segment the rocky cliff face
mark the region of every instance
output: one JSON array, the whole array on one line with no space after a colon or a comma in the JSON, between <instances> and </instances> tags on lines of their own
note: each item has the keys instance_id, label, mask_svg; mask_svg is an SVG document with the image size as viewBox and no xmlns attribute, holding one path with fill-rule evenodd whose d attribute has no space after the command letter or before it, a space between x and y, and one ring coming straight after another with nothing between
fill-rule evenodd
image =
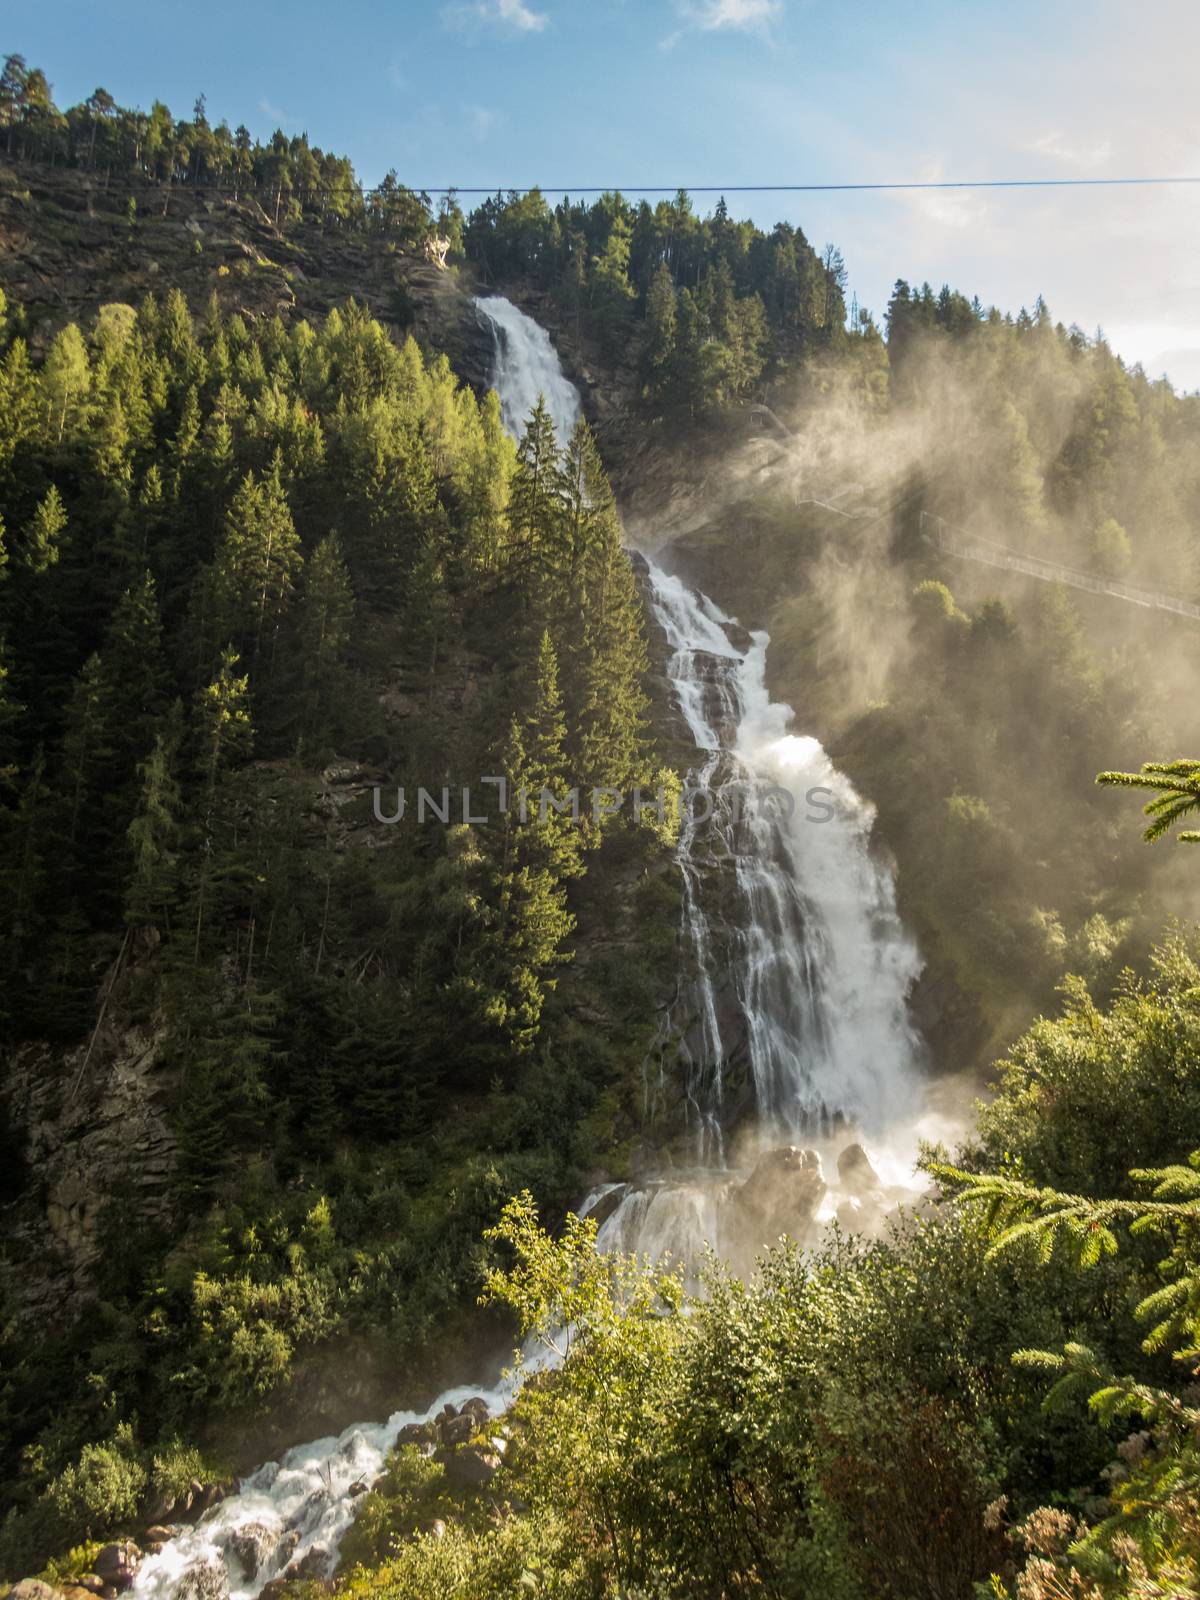
<instances>
[{"instance_id":1,"label":"rocky cliff face","mask_svg":"<svg viewBox=\"0 0 1200 1600\"><path fill-rule=\"evenodd\" d=\"M278 229L256 201L205 190L168 190L138 179L109 186L101 174L0 161L0 288L28 309L30 342L42 347L69 320L87 325L101 304L118 301L136 306L148 294L162 295L177 287L197 311L214 291L226 312L236 311L249 318L319 319L352 297L400 335L411 331L420 343L447 352L456 371L477 389L487 384L492 346L471 302L468 278L364 235L324 229L310 221Z\"/></svg>"},{"instance_id":2,"label":"rocky cliff face","mask_svg":"<svg viewBox=\"0 0 1200 1600\"><path fill-rule=\"evenodd\" d=\"M145 1228L167 1220L167 1182L176 1150L167 1111L173 1076L162 1066L163 1023L101 1022L91 1040L57 1058L45 1044L31 1044L18 1050L8 1072L10 1119L24 1134L24 1163L32 1178L31 1190L8 1218L9 1233L27 1266L14 1286L27 1315L71 1313L93 1292L93 1273L117 1225L113 1201L126 1202ZM101 1000L115 1001L111 1015L120 1016L121 1000L114 993L128 977L124 953L106 977Z\"/></svg>"}]
</instances>

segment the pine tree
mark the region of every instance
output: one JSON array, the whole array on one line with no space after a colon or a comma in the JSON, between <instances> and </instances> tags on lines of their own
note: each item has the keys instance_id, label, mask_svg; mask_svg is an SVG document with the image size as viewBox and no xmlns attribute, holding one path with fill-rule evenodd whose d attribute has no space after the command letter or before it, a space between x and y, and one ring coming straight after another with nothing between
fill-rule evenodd
<instances>
[{"instance_id":1,"label":"pine tree","mask_svg":"<svg viewBox=\"0 0 1200 1600\"><path fill-rule=\"evenodd\" d=\"M94 652L84 664L76 681L67 707L62 756L62 786L66 817L66 860L73 863L77 846L85 829L85 814L90 798L99 800L102 789L101 781L112 755L112 727L109 688L101 656Z\"/></svg>"},{"instance_id":2,"label":"pine tree","mask_svg":"<svg viewBox=\"0 0 1200 1600\"><path fill-rule=\"evenodd\" d=\"M496 919L488 941L500 968L491 1015L519 1050L529 1049L537 1035L545 989L554 987L553 969L571 958L563 948L576 923L567 906L565 882L583 873L581 829L573 818L565 744L565 727L555 651L548 630L539 638L524 715L512 721L500 759L508 784L507 810L493 831Z\"/></svg>"},{"instance_id":3,"label":"pine tree","mask_svg":"<svg viewBox=\"0 0 1200 1600\"><path fill-rule=\"evenodd\" d=\"M289 604L304 560L277 469L260 480L248 472L235 495L226 517L224 537L213 562L218 635L237 640L248 653L255 664L265 650L272 652L280 621Z\"/></svg>"},{"instance_id":4,"label":"pine tree","mask_svg":"<svg viewBox=\"0 0 1200 1600\"><path fill-rule=\"evenodd\" d=\"M26 529L20 554L23 564L35 574L41 575L60 561L61 537L67 525L67 514L57 487L52 485L38 506L32 519Z\"/></svg>"},{"instance_id":5,"label":"pine tree","mask_svg":"<svg viewBox=\"0 0 1200 1600\"><path fill-rule=\"evenodd\" d=\"M336 531L331 533L316 547L306 567L298 630L306 697L305 734L310 739L318 739L327 726L343 677L343 655L353 627L355 607L350 575L343 558L341 543Z\"/></svg>"},{"instance_id":6,"label":"pine tree","mask_svg":"<svg viewBox=\"0 0 1200 1600\"><path fill-rule=\"evenodd\" d=\"M443 646L451 614L440 541L433 532L425 537L408 580L404 611L404 635L407 651L432 692L439 652Z\"/></svg>"},{"instance_id":7,"label":"pine tree","mask_svg":"<svg viewBox=\"0 0 1200 1600\"><path fill-rule=\"evenodd\" d=\"M509 521L524 598L540 617L553 605L556 575L562 559L562 483L559 452L553 422L541 396L531 413L517 451L517 459L510 492Z\"/></svg>"},{"instance_id":8,"label":"pine tree","mask_svg":"<svg viewBox=\"0 0 1200 1600\"><path fill-rule=\"evenodd\" d=\"M14 340L0 367L0 478L7 473L20 447L35 434L38 424L38 384L30 365L25 341L19 338Z\"/></svg>"},{"instance_id":9,"label":"pine tree","mask_svg":"<svg viewBox=\"0 0 1200 1600\"><path fill-rule=\"evenodd\" d=\"M170 910L176 889L181 793L174 771L178 744L178 720L182 709L177 707L176 726L156 737L154 747L138 770L142 781L140 804L126 835L133 863L125 897L124 919L129 926L157 926L169 932Z\"/></svg>"},{"instance_id":10,"label":"pine tree","mask_svg":"<svg viewBox=\"0 0 1200 1600\"><path fill-rule=\"evenodd\" d=\"M158 723L166 707L167 672L163 657L156 585L152 574L146 570L139 581L124 591L118 602L104 640L103 659L111 716L114 755L119 769L118 781L131 776L138 763L146 756L155 738Z\"/></svg>"},{"instance_id":11,"label":"pine tree","mask_svg":"<svg viewBox=\"0 0 1200 1600\"><path fill-rule=\"evenodd\" d=\"M646 341L643 356L643 376L644 392L651 401L660 401L665 397L676 342L676 289L666 261L660 261L648 291L646 315Z\"/></svg>"},{"instance_id":12,"label":"pine tree","mask_svg":"<svg viewBox=\"0 0 1200 1600\"><path fill-rule=\"evenodd\" d=\"M250 711L249 676L235 674L240 659L234 647L230 644L221 652L214 678L196 697L195 713L197 768L210 801L222 773L249 757L253 744L253 726Z\"/></svg>"}]
</instances>

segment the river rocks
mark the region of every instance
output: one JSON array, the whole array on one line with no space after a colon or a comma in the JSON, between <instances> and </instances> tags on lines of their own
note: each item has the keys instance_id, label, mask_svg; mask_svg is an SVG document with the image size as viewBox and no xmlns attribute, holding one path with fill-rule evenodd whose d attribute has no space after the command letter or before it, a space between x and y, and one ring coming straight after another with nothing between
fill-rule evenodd
<instances>
[{"instance_id":1,"label":"river rocks","mask_svg":"<svg viewBox=\"0 0 1200 1600\"><path fill-rule=\"evenodd\" d=\"M441 1445L451 1447L466 1443L478 1430L478 1424L472 1412L452 1417L440 1418L438 1424L438 1435Z\"/></svg>"},{"instance_id":2,"label":"river rocks","mask_svg":"<svg viewBox=\"0 0 1200 1600\"><path fill-rule=\"evenodd\" d=\"M427 1423L412 1423L402 1426L397 1435L397 1446L411 1445L424 1446L431 1445L435 1439L434 1424Z\"/></svg>"},{"instance_id":3,"label":"river rocks","mask_svg":"<svg viewBox=\"0 0 1200 1600\"><path fill-rule=\"evenodd\" d=\"M214 1562L196 1562L181 1575L173 1600L228 1600L229 1592L228 1576L224 1563Z\"/></svg>"},{"instance_id":4,"label":"river rocks","mask_svg":"<svg viewBox=\"0 0 1200 1600\"><path fill-rule=\"evenodd\" d=\"M473 1396L464 1401L459 1411L460 1416L468 1414L474 1415L480 1428L490 1418L490 1410L485 1400L479 1396Z\"/></svg>"},{"instance_id":5,"label":"river rocks","mask_svg":"<svg viewBox=\"0 0 1200 1600\"><path fill-rule=\"evenodd\" d=\"M350 1484L346 1492L349 1498L356 1498L368 1492L370 1488L370 1485L365 1478L359 1478Z\"/></svg>"},{"instance_id":6,"label":"river rocks","mask_svg":"<svg viewBox=\"0 0 1200 1600\"><path fill-rule=\"evenodd\" d=\"M36 1578L27 1578L13 1585L7 1592L5 1600L59 1600L59 1591L50 1585Z\"/></svg>"},{"instance_id":7,"label":"river rocks","mask_svg":"<svg viewBox=\"0 0 1200 1600\"><path fill-rule=\"evenodd\" d=\"M328 1573L331 1557L328 1546L319 1542L313 1544L301 1559L288 1569L288 1576L294 1575L307 1580L323 1579Z\"/></svg>"},{"instance_id":8,"label":"river rocks","mask_svg":"<svg viewBox=\"0 0 1200 1600\"><path fill-rule=\"evenodd\" d=\"M449 1453L444 1461L447 1480L459 1488L480 1489L487 1486L501 1466L501 1458L495 1451L480 1445L467 1445Z\"/></svg>"},{"instance_id":9,"label":"river rocks","mask_svg":"<svg viewBox=\"0 0 1200 1600\"><path fill-rule=\"evenodd\" d=\"M86 1573L78 1579L77 1587L96 1595L102 1594L107 1586L102 1578L96 1573Z\"/></svg>"},{"instance_id":10,"label":"river rocks","mask_svg":"<svg viewBox=\"0 0 1200 1600\"><path fill-rule=\"evenodd\" d=\"M141 1550L132 1540L109 1543L100 1549L93 1564L95 1573L104 1583L120 1592L132 1586L141 1557Z\"/></svg>"},{"instance_id":11,"label":"river rocks","mask_svg":"<svg viewBox=\"0 0 1200 1600\"><path fill-rule=\"evenodd\" d=\"M294 1554L300 1542L300 1534L298 1530L293 1528L284 1533L277 1546L275 1560L277 1565L282 1565L290 1560Z\"/></svg>"},{"instance_id":12,"label":"river rocks","mask_svg":"<svg viewBox=\"0 0 1200 1600\"><path fill-rule=\"evenodd\" d=\"M156 1522L145 1528L142 1536L143 1542L147 1547L152 1543L164 1544L174 1538L174 1530L169 1526Z\"/></svg>"},{"instance_id":13,"label":"river rocks","mask_svg":"<svg viewBox=\"0 0 1200 1600\"><path fill-rule=\"evenodd\" d=\"M225 1547L231 1557L237 1562L247 1579L253 1580L270 1564L279 1544L279 1529L263 1522L249 1522L232 1529L224 1541Z\"/></svg>"}]
</instances>

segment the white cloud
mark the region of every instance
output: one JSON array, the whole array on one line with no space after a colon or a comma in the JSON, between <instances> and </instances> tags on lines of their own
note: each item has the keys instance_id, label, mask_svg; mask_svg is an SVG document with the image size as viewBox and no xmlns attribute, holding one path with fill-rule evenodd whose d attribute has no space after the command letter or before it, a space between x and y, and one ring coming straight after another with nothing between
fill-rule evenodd
<instances>
[{"instance_id":1,"label":"white cloud","mask_svg":"<svg viewBox=\"0 0 1200 1600\"><path fill-rule=\"evenodd\" d=\"M676 8L683 20L691 26L707 32L722 30L762 31L783 13L783 0L677 0ZM679 37L676 33L663 42L663 48L670 48Z\"/></svg>"},{"instance_id":2,"label":"white cloud","mask_svg":"<svg viewBox=\"0 0 1200 1600\"><path fill-rule=\"evenodd\" d=\"M675 0L675 10L683 25L659 40L658 49L666 54L673 51L689 29L703 32L732 31L767 33L771 23L783 14L783 0Z\"/></svg>"},{"instance_id":3,"label":"white cloud","mask_svg":"<svg viewBox=\"0 0 1200 1600\"><path fill-rule=\"evenodd\" d=\"M474 26L491 25L521 33L541 32L550 20L547 13L534 10L522 0L471 0L471 3L450 5L443 10L442 17L447 26L466 29Z\"/></svg>"}]
</instances>

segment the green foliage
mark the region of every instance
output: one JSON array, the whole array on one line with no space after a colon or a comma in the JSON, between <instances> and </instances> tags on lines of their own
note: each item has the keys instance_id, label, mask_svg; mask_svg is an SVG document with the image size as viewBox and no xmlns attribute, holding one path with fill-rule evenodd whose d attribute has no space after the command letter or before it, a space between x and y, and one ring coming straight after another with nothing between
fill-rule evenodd
<instances>
[{"instance_id":1,"label":"green foliage","mask_svg":"<svg viewBox=\"0 0 1200 1600\"><path fill-rule=\"evenodd\" d=\"M163 1205L151 1220L123 1170L111 1174L96 1306L33 1345L0 1323L14 1378L0 1389L8 1523L0 1566L20 1572L84 1534L117 1532L136 1484L202 1474L187 1442L198 1426L265 1407L319 1346L368 1336L403 1370L478 1294L481 1233L507 1193L530 1184L551 1208L564 1206L596 1157L596 1140L624 1141L640 1089L640 1064L672 953L674 902L621 929L640 979L632 988L607 952L572 969L575 892L587 860L608 851L602 889L618 902L651 880L671 832L539 810L542 785L622 785L655 767L644 721L646 664L640 601L595 442L579 429L567 464L547 419L520 470L494 394L479 402L448 368L347 305L318 326L248 323L211 303L199 322L176 291L161 302L104 306L90 334L63 334L39 369L16 339L0 357L0 513L9 539L0 595L5 701L0 707L0 879L6 894L0 1010L6 1045L33 1035L80 1048L84 1068L47 1093L88 1095L105 1072L114 1029L145 1028L178 1148ZM533 792L532 807L470 826L379 828L365 776L385 773L414 790L444 772L447 785L492 771ZM23 1242L5 1240L5 1275L23 1271ZM585 1033L572 1019L578 1005L600 1020ZM99 1422L92 1394L111 1395Z\"/></svg>"},{"instance_id":2,"label":"green foliage","mask_svg":"<svg viewBox=\"0 0 1200 1600\"><path fill-rule=\"evenodd\" d=\"M1193 951L1181 940L1168 941L1154 954L1150 977L1138 981L1128 974L1107 1009L1098 1008L1080 978L1066 984L1064 1016L1038 1020L999 1065L1000 1095L978 1109L976 1148L979 1163L996 1169L1007 1160L1036 1185L1082 1191L1090 1187L1120 1193L1130 1168L1178 1162L1187 1154L1187 1130L1200 1114L1200 1079L1194 1065L1200 1057L1200 971Z\"/></svg>"},{"instance_id":3,"label":"green foliage","mask_svg":"<svg viewBox=\"0 0 1200 1600\"><path fill-rule=\"evenodd\" d=\"M1146 842L1152 842L1169 833L1179 821L1200 809L1200 761L1182 759L1166 763L1144 763L1139 773L1103 772L1095 779L1100 785L1147 789L1152 791L1158 796L1144 805L1144 814L1152 820L1144 835ZM1180 842L1200 842L1200 831L1181 831L1177 836Z\"/></svg>"},{"instance_id":4,"label":"green foliage","mask_svg":"<svg viewBox=\"0 0 1200 1600\"><path fill-rule=\"evenodd\" d=\"M109 1442L85 1445L76 1462L66 1467L49 1485L45 1497L49 1508L63 1530L77 1531L89 1538L133 1517L146 1484L146 1473L138 1457L131 1429L121 1423Z\"/></svg>"}]
</instances>

